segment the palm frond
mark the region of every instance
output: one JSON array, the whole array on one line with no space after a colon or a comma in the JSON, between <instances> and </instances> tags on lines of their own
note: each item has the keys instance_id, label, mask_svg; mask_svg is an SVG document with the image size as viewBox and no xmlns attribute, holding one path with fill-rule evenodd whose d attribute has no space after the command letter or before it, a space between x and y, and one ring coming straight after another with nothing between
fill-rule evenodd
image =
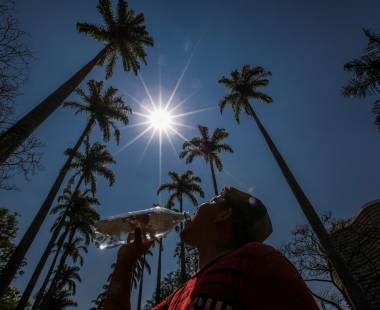
<instances>
[{"instance_id":1,"label":"palm frond","mask_svg":"<svg viewBox=\"0 0 380 310\"><path fill-rule=\"evenodd\" d=\"M125 71L133 71L136 75L140 67L140 62L146 63L146 55L145 48L153 45L153 40L146 30L145 22L143 13L137 14L128 8L126 0L119 0L116 13L117 17L112 13L111 0L99 0L97 8L104 21L105 25L97 25L86 23L77 23L77 28L80 33L86 34L104 43L107 48L107 55L99 62L100 66L104 64L106 58L108 59L106 71L106 79L112 75L114 65L116 61L116 55L120 56Z\"/></svg>"},{"instance_id":2,"label":"palm frond","mask_svg":"<svg viewBox=\"0 0 380 310\"><path fill-rule=\"evenodd\" d=\"M117 55L115 51L111 52L113 53L109 53L108 62L107 61L106 72L106 76L105 74L106 79L108 79L113 75L113 71L117 60Z\"/></svg>"},{"instance_id":3,"label":"palm frond","mask_svg":"<svg viewBox=\"0 0 380 310\"><path fill-rule=\"evenodd\" d=\"M198 125L198 128L202 138L205 140L208 140L209 137L208 132L208 128L206 126Z\"/></svg>"},{"instance_id":4,"label":"palm frond","mask_svg":"<svg viewBox=\"0 0 380 310\"><path fill-rule=\"evenodd\" d=\"M99 167L98 166L97 173L99 174L105 178L108 182L111 187L115 182L115 175L112 170L109 169L103 166Z\"/></svg>"},{"instance_id":5,"label":"palm frond","mask_svg":"<svg viewBox=\"0 0 380 310\"><path fill-rule=\"evenodd\" d=\"M243 111L249 115L249 110L248 106L250 100L255 100L259 102L270 103L274 100L270 96L258 90L258 88L265 87L270 83L268 77L271 77L271 72L266 70L260 66L256 66L244 65L241 69L232 71L228 77L224 76L217 82L224 85L228 90L228 94L223 97L219 104L221 113L229 103L230 104L234 113L234 118L239 125L241 111Z\"/></svg>"},{"instance_id":6,"label":"palm frond","mask_svg":"<svg viewBox=\"0 0 380 310\"><path fill-rule=\"evenodd\" d=\"M213 156L213 162L215 163L216 167L219 171L222 171L223 169L223 165L219 157L217 156Z\"/></svg>"},{"instance_id":7,"label":"palm frond","mask_svg":"<svg viewBox=\"0 0 380 310\"><path fill-rule=\"evenodd\" d=\"M127 2L123 0L119 0L118 3L118 15L117 13L118 19L118 23L123 23L127 18L127 10L128 6Z\"/></svg>"},{"instance_id":8,"label":"palm frond","mask_svg":"<svg viewBox=\"0 0 380 310\"><path fill-rule=\"evenodd\" d=\"M111 9L111 1L109 0L99 0L99 2L97 6L97 8L99 12L103 18L109 30L113 28L115 24L113 15Z\"/></svg>"},{"instance_id":9,"label":"palm frond","mask_svg":"<svg viewBox=\"0 0 380 310\"><path fill-rule=\"evenodd\" d=\"M223 152L221 151L227 152L234 153L233 149L227 144L218 144L216 147L216 148L218 152Z\"/></svg>"},{"instance_id":10,"label":"palm frond","mask_svg":"<svg viewBox=\"0 0 380 310\"><path fill-rule=\"evenodd\" d=\"M82 33L90 36L95 39L99 41L107 42L108 37L109 39L109 34L105 28L102 27L104 26L86 23L77 23L76 26L79 33Z\"/></svg>"}]
</instances>

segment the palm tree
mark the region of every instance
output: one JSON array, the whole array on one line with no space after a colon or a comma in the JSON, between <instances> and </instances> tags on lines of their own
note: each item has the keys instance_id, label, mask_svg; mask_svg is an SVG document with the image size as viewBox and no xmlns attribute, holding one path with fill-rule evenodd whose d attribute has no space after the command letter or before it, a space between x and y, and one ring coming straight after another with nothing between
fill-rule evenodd
<instances>
[{"instance_id":1,"label":"palm tree","mask_svg":"<svg viewBox=\"0 0 380 310\"><path fill-rule=\"evenodd\" d=\"M68 187L60 198L59 197L60 204L55 207L52 211L53 214L58 214L52 228L53 231L63 231L57 242L53 239L53 245L56 245L55 254L49 268L42 285L37 295L34 303L32 309L36 309L40 302L53 272L62 247L65 247L69 253L74 256L73 260L76 261L78 255L74 253L73 245L65 245L64 242L69 232L71 223L70 219L81 217L82 208L87 208L88 205L100 205L99 201L90 194L90 190L86 190L83 192L77 190L75 195ZM32 277L23 293L16 310L20 310L24 309L27 303L42 270L52 249L46 248ZM78 247L78 251L82 249L86 251L76 240L76 246ZM82 263L81 257L79 259L80 263ZM86 243L88 243L88 239L86 239Z\"/></svg>"},{"instance_id":2,"label":"palm tree","mask_svg":"<svg viewBox=\"0 0 380 310\"><path fill-rule=\"evenodd\" d=\"M74 264L78 261L80 266L83 266L84 262L83 256L82 256L81 252L88 253L87 245L83 245L83 239L79 237L75 237L71 243L67 243L64 245L64 249L68 254L68 255L72 260Z\"/></svg>"},{"instance_id":3,"label":"palm tree","mask_svg":"<svg viewBox=\"0 0 380 310\"><path fill-rule=\"evenodd\" d=\"M66 175L70 169L73 158L73 154L78 151L83 141L96 123L103 134L105 142L110 139L111 128L113 129L117 144L118 143L120 133L114 122L119 121L125 125L128 125L128 116L131 110L128 106L125 106L123 101L120 97L116 95L117 89L110 87L103 91L103 82L97 82L92 80L88 82L89 94L86 95L80 88L76 92L83 97L83 104L76 102L67 102L66 106L77 108L77 113L84 112L88 114L88 122L71 152L67 153L68 157L40 208L6 265L1 274L0 289L0 297L8 288L29 248L34 240L51 207L62 184Z\"/></svg>"},{"instance_id":4,"label":"palm tree","mask_svg":"<svg viewBox=\"0 0 380 310\"><path fill-rule=\"evenodd\" d=\"M47 299L45 303L41 306L40 310L52 310L50 309L59 310L63 310L67 308L68 307L77 307L78 304L73 300L71 298L71 293L66 289L56 289Z\"/></svg>"},{"instance_id":5,"label":"palm tree","mask_svg":"<svg viewBox=\"0 0 380 310\"><path fill-rule=\"evenodd\" d=\"M184 142L183 146L183 150L180 155L180 159L186 158L186 164L191 163L195 157L203 157L206 162L210 164L211 172L215 195L218 195L218 190L214 168L214 164L219 171L223 170L223 165L219 157L219 153L224 152L228 152L233 153L232 148L227 144L219 143L230 135L224 129L220 128L216 128L211 137L209 135L209 131L207 127L199 125L198 127L201 136L193 138L189 141Z\"/></svg>"},{"instance_id":6,"label":"palm tree","mask_svg":"<svg viewBox=\"0 0 380 310\"><path fill-rule=\"evenodd\" d=\"M368 40L368 46L366 52L366 54L345 64L344 66L344 70L353 74L353 78L349 81L348 85L343 88L343 93L345 96L362 98L367 96L374 95L379 98L380 94L380 35L372 32L366 29L363 29L364 34ZM375 115L375 123L380 131L380 99L376 99L373 111Z\"/></svg>"},{"instance_id":7,"label":"palm tree","mask_svg":"<svg viewBox=\"0 0 380 310\"><path fill-rule=\"evenodd\" d=\"M94 227L95 223L99 220L99 216L95 209L93 209L88 201L84 201L82 205L78 207L73 216L69 218L65 224L68 235L68 239L67 244L70 245L66 247L61 257L54 276L51 282L50 287L45 296L50 296L59 284L60 274L65 264L66 260L70 253L69 251L72 246L74 240L75 240L74 236L78 233L82 235L87 246L93 239L94 235Z\"/></svg>"},{"instance_id":8,"label":"palm tree","mask_svg":"<svg viewBox=\"0 0 380 310\"><path fill-rule=\"evenodd\" d=\"M82 192L78 188L80 184L78 184L74 193L69 187L65 189L64 194L57 199L61 203L52 210L53 215L59 212L59 215L55 221L51 229L53 233L48 244L43 253L20 299L16 310L20 310L25 308L32 292L50 254L55 246L57 247L56 252L46 277L49 279L51 274L52 273L58 256L68 232L63 233L60 237L59 234L64 226L65 221L67 216L69 218L75 215L76 210L80 209L81 204L87 203L99 205L98 200L91 195L89 190ZM46 283L43 287L47 285ZM58 243L57 241L59 236Z\"/></svg>"},{"instance_id":9,"label":"palm tree","mask_svg":"<svg viewBox=\"0 0 380 310\"><path fill-rule=\"evenodd\" d=\"M260 66L252 67L249 65L244 65L241 70L233 70L229 77L222 76L219 82L227 87L229 93L223 97L219 104L221 114L228 103L232 107L236 121L239 125L240 119L240 113L243 112L255 120L257 125L282 172L286 180L306 217L319 239L324 249L327 253L339 276L348 291L354 305L358 309L367 309L367 304L357 284L353 278L342 258L333 246L330 240L327 232L310 202L287 165L285 161L258 117L249 101L255 100L270 104L273 100L270 96L258 90L258 88L267 86L269 83L268 77L272 74Z\"/></svg>"},{"instance_id":10,"label":"palm tree","mask_svg":"<svg viewBox=\"0 0 380 310\"><path fill-rule=\"evenodd\" d=\"M129 116L132 112L131 108L125 104L121 96L117 96L118 89L111 87L104 89L103 90L104 82L102 81L89 80L87 84L88 90L88 94L86 94L84 90L80 88L75 89L75 93L81 97L82 102L74 101L68 101L64 102L64 107L74 108L77 112L74 114L84 113L88 115L88 120L84 131L84 135L88 135L95 123L97 124L103 135L104 142L108 142L110 139L111 128L113 130L116 142L119 143L120 132L114 121L118 121L125 125L129 124Z\"/></svg>"},{"instance_id":11,"label":"palm tree","mask_svg":"<svg viewBox=\"0 0 380 310\"><path fill-rule=\"evenodd\" d=\"M102 290L98 295L96 298L97 299L92 300L92 302L94 305L95 306L89 309L92 310L103 310L104 308L104 302L107 296L108 288L109 288L109 284L108 283L102 286Z\"/></svg>"},{"instance_id":12,"label":"palm tree","mask_svg":"<svg viewBox=\"0 0 380 310\"><path fill-rule=\"evenodd\" d=\"M90 145L87 138L84 142L85 148L83 155L81 152L69 149L67 152L73 159L69 168L77 170L70 179L69 183L73 183L76 176L79 177L75 190L73 193L69 190L64 193L62 208L66 211L72 202L72 198L76 196L82 183L90 184L92 193L94 194L96 190L96 174L103 176L108 182L111 187L115 180L113 172L105 166L111 163L115 163L110 153L106 150L104 145L97 143ZM24 309L26 304L50 253L53 246L54 246L56 239L64 224L63 220L66 216L62 216L53 228L53 235L44 252L34 272L30 281L27 286L19 303L19 309ZM88 196L83 197L91 203L97 203L94 201L90 201Z\"/></svg>"},{"instance_id":13,"label":"palm tree","mask_svg":"<svg viewBox=\"0 0 380 310\"><path fill-rule=\"evenodd\" d=\"M134 288L136 289L138 285L142 275L143 270L146 268L148 269L149 273L150 273L151 268L149 263L145 260L145 255L152 255L152 252L149 250L144 256L140 257L139 258L134 266L134 268L132 272L132 277L131 282L132 284L131 289Z\"/></svg>"},{"instance_id":14,"label":"palm tree","mask_svg":"<svg viewBox=\"0 0 380 310\"><path fill-rule=\"evenodd\" d=\"M106 79L112 75L114 66L119 56L122 60L124 71L133 71L136 75L139 70L141 61L146 64L146 55L145 48L149 46L153 46L153 40L146 30L144 16L142 13L137 14L132 10L128 8L128 3L124 0L119 0L117 10L116 16L113 15L110 0L99 0L97 8L106 25L97 25L86 23L77 23L77 28L79 32L90 36L96 40L104 43L104 46L98 54L89 62L33 109L10 128L0 136L0 164L4 162L32 133L38 127L57 109L71 92L80 84L95 65L103 65L107 62L106 71Z\"/></svg>"},{"instance_id":15,"label":"palm tree","mask_svg":"<svg viewBox=\"0 0 380 310\"><path fill-rule=\"evenodd\" d=\"M148 263L146 259L146 255L152 256L152 252L149 250L148 252L143 255L143 257L138 260L138 264L137 264L139 272L138 276L139 286L138 297L137 306L137 310L141 310L142 299L142 295L143 285L144 276L145 268L148 272L149 275L151 272L151 267L149 263Z\"/></svg>"},{"instance_id":16,"label":"palm tree","mask_svg":"<svg viewBox=\"0 0 380 310\"><path fill-rule=\"evenodd\" d=\"M80 268L77 266L72 266L64 265L60 271L58 276L57 285L58 289L66 289L73 295L77 294L76 293L76 284L77 282L81 282L81 278L79 275Z\"/></svg>"},{"instance_id":17,"label":"palm tree","mask_svg":"<svg viewBox=\"0 0 380 310\"><path fill-rule=\"evenodd\" d=\"M161 300L160 291L161 293L161 278L162 260L163 243L163 239L162 237L158 239L159 246L158 251L158 261L157 268L156 287L156 294L155 292L156 303L159 304Z\"/></svg>"},{"instance_id":18,"label":"palm tree","mask_svg":"<svg viewBox=\"0 0 380 310\"><path fill-rule=\"evenodd\" d=\"M68 153L72 153L73 157L73 160L70 166L70 168L77 170L69 180L69 183L74 183L75 178L79 177L78 183L84 182L86 185L89 184L92 193L95 194L96 190L96 175L99 175L105 178L108 182L110 187L114 184L115 180L115 176L112 170L108 169L106 165L116 163L111 154L107 151L106 146L101 144L97 142L91 145L88 140L86 140L84 153L78 152L80 151L75 152L72 150L68 150Z\"/></svg>"},{"instance_id":19,"label":"palm tree","mask_svg":"<svg viewBox=\"0 0 380 310\"><path fill-rule=\"evenodd\" d=\"M194 194L198 194L202 198L204 197L204 193L200 185L201 181L199 177L195 176L192 171L189 170L184 173L180 175L173 171L169 172L168 174L172 182L163 184L158 188L157 194L165 190L169 192L168 202L168 206L172 206L175 200L179 201L180 212L183 212L183 198L187 197L195 207L198 203L198 202ZM181 280L183 284L186 280L186 273L184 251L184 245L181 240ZM181 230L183 229L183 225L181 223ZM155 292L159 295L159 290Z\"/></svg>"},{"instance_id":20,"label":"palm tree","mask_svg":"<svg viewBox=\"0 0 380 310\"><path fill-rule=\"evenodd\" d=\"M91 301L95 304L95 307L94 307L89 310L103 310L104 308L104 303L107 296L108 291L109 287L109 284L111 280L114 269L116 265L116 263L112 263L111 266L112 271L107 278L106 283L102 286L102 290L98 295L96 299Z\"/></svg>"}]
</instances>

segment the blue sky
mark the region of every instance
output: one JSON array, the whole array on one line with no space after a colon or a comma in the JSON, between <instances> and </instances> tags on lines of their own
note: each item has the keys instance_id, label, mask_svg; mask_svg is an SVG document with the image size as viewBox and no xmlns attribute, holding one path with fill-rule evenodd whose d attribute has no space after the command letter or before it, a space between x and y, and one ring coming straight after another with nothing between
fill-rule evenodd
<instances>
[{"instance_id":1,"label":"blue sky","mask_svg":"<svg viewBox=\"0 0 380 310\"><path fill-rule=\"evenodd\" d=\"M275 246L287 241L292 228L305 220L253 121L244 117L240 126L236 125L229 110L222 117L215 106L226 91L216 82L220 77L245 64L261 65L274 73L267 91L274 99L273 105L256 105L257 112L318 212L331 210L335 216L345 218L353 216L364 203L379 198L378 159L380 152L380 135L373 124L372 99L358 100L343 97L340 90L350 76L342 70L344 63L361 54L366 43L360 28L367 27L379 30L378 17L380 6L379 1L300 1L272 1L217 0L200 1L151 0L147 1L130 1L130 7L145 14L147 27L155 41L155 47L148 50L148 66L142 68L141 73L153 95L157 99L160 74L164 99L169 96L192 53L193 58L174 99L175 104L194 92L194 96L181 107L182 112L211 107L216 108L182 119L189 126L207 124L210 128L223 127L230 133L229 142L236 152L221 156L226 169L217 175L219 185L230 184L244 190L249 190L266 203L274 225L274 232L267 242ZM31 64L29 77L17 102L19 115L29 110L98 52L102 45L76 32L75 23L81 21L96 23L101 22L93 1L68 1L18 0L17 7L21 27L29 33L29 45L35 52L36 59ZM20 234L24 232L48 191L64 160L63 151L74 144L85 124L85 116L75 116L72 110L58 109L35 133L45 144L43 162L44 169L28 182L19 177L15 181L21 190L1 193L0 205L20 213ZM117 163L114 168L117 178L116 184L110 189L102 179L98 184L98 196L102 204L98 211L103 217L134 210L147 208L160 199L156 195L159 179L158 142L155 138L142 160L141 155L149 136L145 136L116 157ZM104 283L115 257L115 250L100 251L91 246L81 273L83 280L76 293L80 309L88 309ZM162 181L166 181L167 172L173 170L179 172L191 169L201 178L208 199L213 194L210 171L203 161L197 160L190 166L179 160L164 138L162 169ZM132 74L123 72L119 63L114 75L106 84L118 88L128 104L138 112L139 107L126 95L130 94L142 101L148 99L139 79ZM49 237L49 229L52 219L50 216L28 254L28 264L25 275L15 282L20 289L25 285ZM163 273L177 269L177 263L172 257L177 236L171 233L165 241ZM110 142L109 149L114 154L144 128L127 128L122 130L120 147ZM155 283L153 275L145 284L144 298L151 296ZM87 78L104 79L103 69L97 67ZM187 139L198 133L195 129L180 129ZM180 151L182 139L173 137L175 148ZM92 141L102 139L96 130L92 136ZM138 122L139 118L133 115L130 124ZM156 256L152 261L154 276ZM194 210L188 202L184 208Z\"/></svg>"}]
</instances>

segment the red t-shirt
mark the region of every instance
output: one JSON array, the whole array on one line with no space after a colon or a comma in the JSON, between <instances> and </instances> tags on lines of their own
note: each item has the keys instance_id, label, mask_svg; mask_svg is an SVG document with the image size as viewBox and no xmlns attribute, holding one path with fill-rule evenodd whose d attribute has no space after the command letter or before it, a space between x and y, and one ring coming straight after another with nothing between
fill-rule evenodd
<instances>
[{"instance_id":1,"label":"red t-shirt","mask_svg":"<svg viewBox=\"0 0 380 310\"><path fill-rule=\"evenodd\" d=\"M150 310L234 310L238 309L245 310L291 310L319 310L308 288L292 264L280 252L269 246L257 242L253 242L244 245L233 252L218 258L208 264L188 280L184 285L177 289L165 300Z\"/></svg>"}]
</instances>

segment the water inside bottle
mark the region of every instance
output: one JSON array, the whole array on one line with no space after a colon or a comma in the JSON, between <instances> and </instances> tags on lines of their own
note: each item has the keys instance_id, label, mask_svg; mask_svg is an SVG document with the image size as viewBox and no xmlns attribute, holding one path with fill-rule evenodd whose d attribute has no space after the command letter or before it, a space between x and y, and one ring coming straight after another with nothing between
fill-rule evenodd
<instances>
[{"instance_id":1,"label":"water inside bottle","mask_svg":"<svg viewBox=\"0 0 380 310\"><path fill-rule=\"evenodd\" d=\"M142 231L143 239L150 240L161 237L168 233L171 229L188 218L188 214L175 212L161 207L157 207L146 210L131 212L99 221L95 226L95 245L101 250L118 246L127 243L129 234L132 242L134 238L133 235L135 230L138 226Z\"/></svg>"}]
</instances>

